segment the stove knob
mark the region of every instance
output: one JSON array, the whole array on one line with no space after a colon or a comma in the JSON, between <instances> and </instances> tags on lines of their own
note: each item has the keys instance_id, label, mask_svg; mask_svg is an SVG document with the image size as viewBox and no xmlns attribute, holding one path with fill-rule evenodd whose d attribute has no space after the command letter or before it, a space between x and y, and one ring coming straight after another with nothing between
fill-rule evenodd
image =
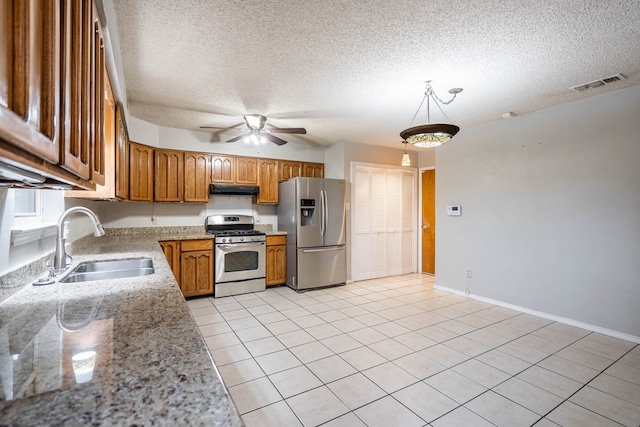
<instances>
[{"instance_id":1,"label":"stove knob","mask_svg":"<svg viewBox=\"0 0 640 427\"><path fill-rule=\"evenodd\" d=\"M229 243L233 243L231 242L233 241L231 237L229 237L228 239L227 237L227 242Z\"/></svg>"},{"instance_id":2,"label":"stove knob","mask_svg":"<svg viewBox=\"0 0 640 427\"><path fill-rule=\"evenodd\" d=\"M244 237L240 237L240 241L243 242L245 240Z\"/></svg>"}]
</instances>

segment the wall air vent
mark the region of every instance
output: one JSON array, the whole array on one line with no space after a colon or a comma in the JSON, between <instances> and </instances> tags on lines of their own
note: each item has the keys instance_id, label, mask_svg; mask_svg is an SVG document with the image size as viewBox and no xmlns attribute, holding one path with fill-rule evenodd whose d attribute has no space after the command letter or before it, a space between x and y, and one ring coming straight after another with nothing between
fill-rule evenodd
<instances>
[{"instance_id":1,"label":"wall air vent","mask_svg":"<svg viewBox=\"0 0 640 427\"><path fill-rule=\"evenodd\" d=\"M616 74L611 76L596 80L583 84L578 85L568 88L573 91L580 92L602 86L606 84L613 83L627 78L621 74Z\"/></svg>"}]
</instances>

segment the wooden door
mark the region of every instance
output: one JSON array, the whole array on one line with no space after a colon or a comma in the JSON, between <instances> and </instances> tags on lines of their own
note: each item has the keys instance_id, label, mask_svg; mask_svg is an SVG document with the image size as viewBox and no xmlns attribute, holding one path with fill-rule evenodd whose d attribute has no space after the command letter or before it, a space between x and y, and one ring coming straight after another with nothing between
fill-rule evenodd
<instances>
[{"instance_id":1,"label":"wooden door","mask_svg":"<svg viewBox=\"0 0 640 427\"><path fill-rule=\"evenodd\" d=\"M63 3L62 17L62 102L65 128L64 132L62 156L60 163L63 168L84 179L90 179L91 149L90 109L91 77L89 68L92 46L92 34L93 28L91 3L78 0L70 0Z\"/></svg>"},{"instance_id":2,"label":"wooden door","mask_svg":"<svg viewBox=\"0 0 640 427\"><path fill-rule=\"evenodd\" d=\"M228 183L233 184L235 179L235 156L226 156L214 154L211 160L211 182L216 183Z\"/></svg>"},{"instance_id":3,"label":"wooden door","mask_svg":"<svg viewBox=\"0 0 640 427\"><path fill-rule=\"evenodd\" d=\"M178 284L180 284L180 264L181 260L180 255L180 241L161 241L160 245L167 260L170 266Z\"/></svg>"},{"instance_id":4,"label":"wooden door","mask_svg":"<svg viewBox=\"0 0 640 427\"><path fill-rule=\"evenodd\" d=\"M153 201L153 167L154 163L153 148L151 147L135 143L129 143L129 199L133 201Z\"/></svg>"},{"instance_id":5,"label":"wooden door","mask_svg":"<svg viewBox=\"0 0 640 427\"><path fill-rule=\"evenodd\" d=\"M180 269L180 286L185 297L201 295L212 294L214 285L213 244L213 240L188 240L181 242Z\"/></svg>"},{"instance_id":6,"label":"wooden door","mask_svg":"<svg viewBox=\"0 0 640 427\"><path fill-rule=\"evenodd\" d=\"M254 185L258 184L258 159L251 157L236 157L236 173L235 184L241 184Z\"/></svg>"},{"instance_id":7,"label":"wooden door","mask_svg":"<svg viewBox=\"0 0 640 427\"><path fill-rule=\"evenodd\" d=\"M291 161L285 160L279 160L279 181L281 182L286 181L290 179L295 177L302 176L302 162Z\"/></svg>"},{"instance_id":8,"label":"wooden door","mask_svg":"<svg viewBox=\"0 0 640 427\"><path fill-rule=\"evenodd\" d=\"M266 240L266 284L267 286L287 283L286 282L286 236L282 235L269 235Z\"/></svg>"},{"instance_id":9,"label":"wooden door","mask_svg":"<svg viewBox=\"0 0 640 427\"><path fill-rule=\"evenodd\" d=\"M260 191L257 199L257 203L262 204L278 204L279 199L278 196L278 161L273 159L260 159L259 162L258 185L260 186Z\"/></svg>"},{"instance_id":10,"label":"wooden door","mask_svg":"<svg viewBox=\"0 0 640 427\"><path fill-rule=\"evenodd\" d=\"M421 225L422 239L422 272L431 274L435 274L435 170L428 170L422 171L422 221Z\"/></svg>"},{"instance_id":11,"label":"wooden door","mask_svg":"<svg viewBox=\"0 0 640 427\"><path fill-rule=\"evenodd\" d=\"M61 145L64 140L63 123L60 107L61 8L59 2L1 1L0 6L0 107L9 111L0 113L0 135L4 141L40 158L55 164L59 162Z\"/></svg>"},{"instance_id":12,"label":"wooden door","mask_svg":"<svg viewBox=\"0 0 640 427\"><path fill-rule=\"evenodd\" d=\"M184 160L183 153L175 150L155 150L154 156L155 160L154 173L155 173L154 186L154 200L160 202L179 202L183 200L184 166Z\"/></svg>"},{"instance_id":13,"label":"wooden door","mask_svg":"<svg viewBox=\"0 0 640 427\"><path fill-rule=\"evenodd\" d=\"M130 192L129 190L130 160L130 153L128 136L125 119L123 115L123 109L121 105L117 105L115 119L116 120L115 127L115 197L124 200L128 200Z\"/></svg>"},{"instance_id":14,"label":"wooden door","mask_svg":"<svg viewBox=\"0 0 640 427\"><path fill-rule=\"evenodd\" d=\"M105 58L103 32L96 6L94 4L93 9L93 26L92 39L93 43L91 67L91 76L93 80L91 95L91 124L93 143L91 147L92 156L91 181L101 186L105 186L107 162L106 158L105 121L105 100L106 96L105 92L106 80Z\"/></svg>"},{"instance_id":15,"label":"wooden door","mask_svg":"<svg viewBox=\"0 0 640 427\"><path fill-rule=\"evenodd\" d=\"M307 177L324 178L324 164L320 163L303 163L303 175L301 176Z\"/></svg>"},{"instance_id":16,"label":"wooden door","mask_svg":"<svg viewBox=\"0 0 640 427\"><path fill-rule=\"evenodd\" d=\"M183 198L185 202L194 202L205 203L209 202L211 175L211 156L205 153L184 153L184 196Z\"/></svg>"}]
</instances>

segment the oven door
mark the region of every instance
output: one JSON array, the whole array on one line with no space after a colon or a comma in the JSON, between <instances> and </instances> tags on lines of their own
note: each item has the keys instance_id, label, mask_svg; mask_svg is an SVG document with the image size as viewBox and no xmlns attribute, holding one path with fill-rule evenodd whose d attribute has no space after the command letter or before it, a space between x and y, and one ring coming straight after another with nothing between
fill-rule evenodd
<instances>
[{"instance_id":1,"label":"oven door","mask_svg":"<svg viewBox=\"0 0 640 427\"><path fill-rule=\"evenodd\" d=\"M215 245L215 283L234 282L242 281L266 277L266 242L246 242L244 243L234 243L228 244L224 243Z\"/></svg>"}]
</instances>

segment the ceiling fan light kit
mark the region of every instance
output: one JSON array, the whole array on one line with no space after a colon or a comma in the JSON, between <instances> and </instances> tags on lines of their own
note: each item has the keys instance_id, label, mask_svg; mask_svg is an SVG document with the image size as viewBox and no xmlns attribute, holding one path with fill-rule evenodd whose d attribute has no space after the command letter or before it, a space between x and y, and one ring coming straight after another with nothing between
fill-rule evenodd
<instances>
[{"instance_id":1,"label":"ceiling fan light kit","mask_svg":"<svg viewBox=\"0 0 640 427\"><path fill-rule=\"evenodd\" d=\"M262 115L254 114L246 114L244 117L245 123L249 131L249 132L231 139L225 142L235 142L244 139L246 143L251 143L258 145L266 140L280 146L288 142L271 134L275 133L298 134L305 134L307 133L305 128L278 128L266 126L267 117ZM205 126L201 126L201 128L208 129L221 129L217 127Z\"/></svg>"},{"instance_id":2,"label":"ceiling fan light kit","mask_svg":"<svg viewBox=\"0 0 640 427\"><path fill-rule=\"evenodd\" d=\"M404 142L408 143L420 148L427 148L436 147L444 144L459 132L460 128L452 124L430 124L430 102L432 100L445 117L450 121L442 109L440 104L446 105L452 102L458 94L464 90L461 88L454 88L448 91L453 95L450 100L446 101L441 100L435 93L429 81L427 81L424 96L411 122L412 124L426 99L427 103L427 124L418 126L410 127L399 133Z\"/></svg>"}]
</instances>

